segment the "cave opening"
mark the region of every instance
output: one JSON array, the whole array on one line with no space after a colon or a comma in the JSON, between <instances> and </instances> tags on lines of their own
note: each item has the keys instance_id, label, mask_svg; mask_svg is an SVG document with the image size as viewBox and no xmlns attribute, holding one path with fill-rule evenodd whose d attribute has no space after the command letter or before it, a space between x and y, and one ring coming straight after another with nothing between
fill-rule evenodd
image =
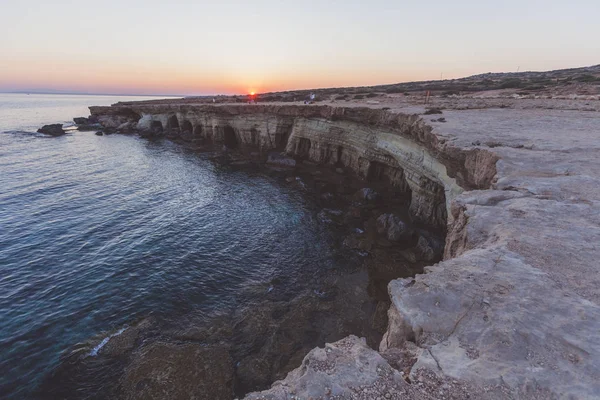
<instances>
[{"instance_id":1,"label":"cave opening","mask_svg":"<svg viewBox=\"0 0 600 400\"><path fill-rule=\"evenodd\" d=\"M300 138L297 145L297 149L296 153L298 157L303 158L307 158L309 155L311 146L311 142L309 139L305 138Z\"/></svg>"},{"instance_id":2,"label":"cave opening","mask_svg":"<svg viewBox=\"0 0 600 400\"><path fill-rule=\"evenodd\" d=\"M292 131L293 126L284 124L278 124L275 134L275 146L277 150L282 151L287 147L288 141Z\"/></svg>"},{"instance_id":3,"label":"cave opening","mask_svg":"<svg viewBox=\"0 0 600 400\"><path fill-rule=\"evenodd\" d=\"M203 137L203 130L202 125L198 125L193 129L193 133L195 137L199 138Z\"/></svg>"},{"instance_id":4,"label":"cave opening","mask_svg":"<svg viewBox=\"0 0 600 400\"><path fill-rule=\"evenodd\" d=\"M235 149L238 148L238 140L235 131L231 126L228 125L224 127L223 136L224 144L227 148L231 149Z\"/></svg>"},{"instance_id":5,"label":"cave opening","mask_svg":"<svg viewBox=\"0 0 600 400\"><path fill-rule=\"evenodd\" d=\"M344 165L343 158L343 146L338 146L337 151L337 160L336 164L342 166Z\"/></svg>"},{"instance_id":6,"label":"cave opening","mask_svg":"<svg viewBox=\"0 0 600 400\"><path fill-rule=\"evenodd\" d=\"M150 130L157 133L162 133L163 131L163 125L161 121L152 121L150 125Z\"/></svg>"},{"instance_id":7,"label":"cave opening","mask_svg":"<svg viewBox=\"0 0 600 400\"><path fill-rule=\"evenodd\" d=\"M173 116L169 117L167 124L167 129L172 130L179 130L180 128L180 126L176 115L171 115Z\"/></svg>"},{"instance_id":8,"label":"cave opening","mask_svg":"<svg viewBox=\"0 0 600 400\"><path fill-rule=\"evenodd\" d=\"M398 190L402 192L410 193L411 190L406 179L404 171L402 168L377 161L370 161L366 176L367 181L371 183L389 186L395 190Z\"/></svg>"},{"instance_id":9,"label":"cave opening","mask_svg":"<svg viewBox=\"0 0 600 400\"><path fill-rule=\"evenodd\" d=\"M181 125L181 129L182 133L192 133L193 129L191 122L185 119Z\"/></svg>"},{"instance_id":10,"label":"cave opening","mask_svg":"<svg viewBox=\"0 0 600 400\"><path fill-rule=\"evenodd\" d=\"M369 166L367 176L367 180L370 182L379 182L387 180L386 175L386 166L382 163L376 161L372 161Z\"/></svg>"}]
</instances>

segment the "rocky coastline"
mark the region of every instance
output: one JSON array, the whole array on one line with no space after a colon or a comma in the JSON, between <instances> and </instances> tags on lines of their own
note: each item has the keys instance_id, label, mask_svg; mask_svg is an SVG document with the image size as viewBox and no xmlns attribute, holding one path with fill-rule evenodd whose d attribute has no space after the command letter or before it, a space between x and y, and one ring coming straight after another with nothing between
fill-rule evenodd
<instances>
[{"instance_id":1,"label":"rocky coastline","mask_svg":"<svg viewBox=\"0 0 600 400\"><path fill-rule=\"evenodd\" d=\"M247 395L249 399L367 398L596 398L600 392L600 277L596 268L600 250L594 245L600 238L600 164L597 157L600 122L598 115L574 110L444 110L444 121L429 123L421 117L425 109L386 110L369 106L355 107L279 105L188 104L184 100L164 104L140 103L115 104L109 107L91 107L90 123L99 123L105 132L136 133L151 139L164 136L198 146L216 145L281 167L313 164L350 171L362 179L382 182L407 198L411 219L425 227L447 233L441 262L426 234L420 236L412 252L425 262L439 262L416 276L392 280L388 287L389 303L385 333L375 349L354 335L308 353L295 369L268 390ZM391 213L375 220L377 232L392 241L403 236L401 224ZM347 247L361 251L369 244L350 235ZM368 202L371 192L363 191L363 201ZM206 385L206 378L198 377L198 385Z\"/></svg>"}]
</instances>

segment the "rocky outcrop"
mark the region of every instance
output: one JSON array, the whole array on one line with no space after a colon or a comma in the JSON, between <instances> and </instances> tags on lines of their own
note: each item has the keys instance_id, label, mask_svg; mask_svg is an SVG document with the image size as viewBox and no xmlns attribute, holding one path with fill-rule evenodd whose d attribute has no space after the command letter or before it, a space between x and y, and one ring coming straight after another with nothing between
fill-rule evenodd
<instances>
[{"instance_id":1,"label":"rocky outcrop","mask_svg":"<svg viewBox=\"0 0 600 400\"><path fill-rule=\"evenodd\" d=\"M492 385L482 386L437 376L424 369L417 370L414 375L414 385L408 382L404 373L396 362L398 354L387 354L381 355L368 347L364 340L352 335L339 341L311 351L304 359L301 366L292 372L283 380L276 382L270 390L258 393L250 393L245 400L325 399L373 400L378 399L413 400L452 399L515 399L507 385ZM400 359L406 359L404 353Z\"/></svg>"},{"instance_id":2,"label":"rocky outcrop","mask_svg":"<svg viewBox=\"0 0 600 400\"><path fill-rule=\"evenodd\" d=\"M414 278L395 280L389 286L388 327L377 353L352 338L310 353L300 367L263 394L252 394L250 398L288 399L295 395L325 397L334 387L341 398L418 398L414 386L429 371L423 387L437 380L440 392L426 392L427 398L522 398L597 398L600 391L600 276L598 269L600 230L600 148L596 133L600 131L600 118L594 113L546 110L537 113L517 110L443 111L447 122L433 129L416 115L363 108L335 108L324 106L215 106L135 103L91 110L106 126L136 125L138 129L173 129L189 120L195 133L210 141L257 147L262 152L275 149L299 159L348 168L368 180L380 180L410 194L412 216L433 225L448 227L443 260ZM435 260L441 250L435 242L420 236L413 257ZM378 389L376 374L384 370L394 391L387 395ZM412 385L405 385L388 366L404 370ZM453 385L465 388L464 397L443 392Z\"/></svg>"},{"instance_id":3,"label":"rocky outcrop","mask_svg":"<svg viewBox=\"0 0 600 400\"><path fill-rule=\"evenodd\" d=\"M61 124L52 124L48 125L45 125L36 132L41 133L53 136L60 136L65 134L66 133L63 129Z\"/></svg>"}]
</instances>

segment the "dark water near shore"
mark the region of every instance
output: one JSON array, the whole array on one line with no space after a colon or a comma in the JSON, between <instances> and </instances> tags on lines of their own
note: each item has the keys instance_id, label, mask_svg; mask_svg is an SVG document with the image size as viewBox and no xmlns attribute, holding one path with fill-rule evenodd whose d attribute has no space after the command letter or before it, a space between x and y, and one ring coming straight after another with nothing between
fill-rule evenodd
<instances>
[{"instance_id":1,"label":"dark water near shore","mask_svg":"<svg viewBox=\"0 0 600 400\"><path fill-rule=\"evenodd\" d=\"M284 298L296 291L316 286L323 271L347 266L358 261L339 253L333 245L333 233L316 219L317 207L296 189L282 184L281 180L256 171L220 166L209 160L210 154L199 154L167 141L150 142L131 136L96 136L91 132L77 132L60 138L50 138L30 132L42 123L66 121L71 117L85 114L83 105L98 103L98 99L75 96L47 96L43 98L0 95L0 212L0 398L30 398L45 374L58 365L60 356L74 344L119 328L136 319L150 315L163 320L174 320L187 315L229 311L260 301L272 288L270 282L283 282L275 287ZM101 103L108 104L121 99L107 98Z\"/></svg>"},{"instance_id":2,"label":"dark water near shore","mask_svg":"<svg viewBox=\"0 0 600 400\"><path fill-rule=\"evenodd\" d=\"M33 132L42 124L57 122L69 123L71 117L87 115L87 105L107 104L130 99L89 96L50 96L0 95L0 398L83 399L146 398L152 390L158 397L206 396L219 389L226 399L263 389L298 366L308 350L353 334L366 338L368 344L376 348L387 325L388 281L421 272L425 262L410 260L420 235L433 235L409 220L406 195L385 181L370 181L368 185L377 191L376 200L361 200L358 190L367 184L348 172L305 163L294 170L274 170L239 153L228 153L191 143L141 139L134 135L104 135L74 131L57 139ZM407 222L412 235L392 244L376 226L376 218L390 211ZM208 368L212 375L198 384L197 372ZM185 355L195 351L207 355L192 362ZM165 367L173 374L164 383Z\"/></svg>"}]
</instances>

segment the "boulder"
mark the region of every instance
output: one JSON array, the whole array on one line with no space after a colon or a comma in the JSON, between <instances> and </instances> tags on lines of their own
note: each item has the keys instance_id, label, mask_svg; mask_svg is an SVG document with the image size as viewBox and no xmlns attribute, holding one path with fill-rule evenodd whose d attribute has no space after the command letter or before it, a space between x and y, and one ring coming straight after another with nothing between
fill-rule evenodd
<instances>
[{"instance_id":1,"label":"boulder","mask_svg":"<svg viewBox=\"0 0 600 400\"><path fill-rule=\"evenodd\" d=\"M63 129L61 124L52 124L48 125L45 125L36 132L41 133L53 136L60 136L65 134L66 133Z\"/></svg>"},{"instance_id":2,"label":"boulder","mask_svg":"<svg viewBox=\"0 0 600 400\"><path fill-rule=\"evenodd\" d=\"M385 236L386 239L392 242L396 242L410 239L413 232L409 225L398 216L394 214L382 214L377 219L376 224L378 233Z\"/></svg>"}]
</instances>

